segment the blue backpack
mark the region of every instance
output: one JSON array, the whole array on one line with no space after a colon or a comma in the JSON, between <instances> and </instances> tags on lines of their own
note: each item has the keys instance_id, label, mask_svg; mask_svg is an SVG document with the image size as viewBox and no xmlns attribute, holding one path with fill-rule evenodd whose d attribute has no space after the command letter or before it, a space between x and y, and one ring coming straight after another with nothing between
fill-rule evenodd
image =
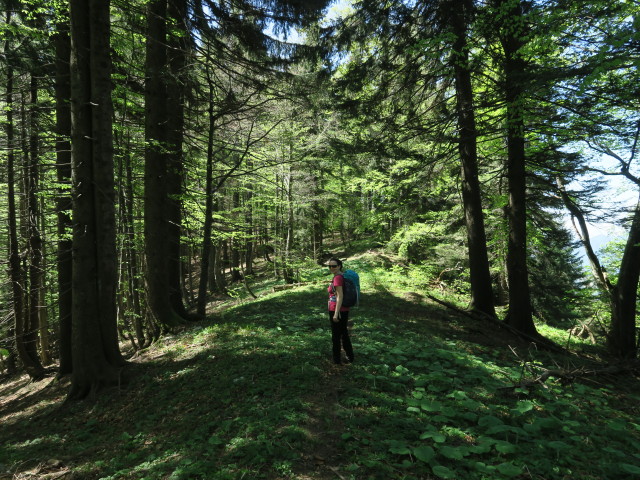
<instances>
[{"instance_id":1,"label":"blue backpack","mask_svg":"<svg viewBox=\"0 0 640 480\"><path fill-rule=\"evenodd\" d=\"M351 307L358 306L359 302L360 292L360 284L359 275L353 270L349 269L343 272L344 283L343 290L344 296L342 305L345 307Z\"/></svg>"}]
</instances>

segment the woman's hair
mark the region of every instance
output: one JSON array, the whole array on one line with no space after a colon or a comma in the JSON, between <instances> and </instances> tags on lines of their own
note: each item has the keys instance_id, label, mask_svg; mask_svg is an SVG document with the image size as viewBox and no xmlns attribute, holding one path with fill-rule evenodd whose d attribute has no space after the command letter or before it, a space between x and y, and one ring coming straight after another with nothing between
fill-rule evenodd
<instances>
[{"instance_id":1,"label":"woman's hair","mask_svg":"<svg viewBox=\"0 0 640 480\"><path fill-rule=\"evenodd\" d=\"M343 263L340 259L333 257L328 260L328 263L335 262L339 267L342 271Z\"/></svg>"}]
</instances>

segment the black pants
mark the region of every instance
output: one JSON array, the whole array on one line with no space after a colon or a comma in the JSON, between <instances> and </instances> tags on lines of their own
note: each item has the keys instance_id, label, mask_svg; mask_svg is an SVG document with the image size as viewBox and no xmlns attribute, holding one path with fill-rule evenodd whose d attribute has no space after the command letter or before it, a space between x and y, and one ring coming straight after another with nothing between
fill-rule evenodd
<instances>
[{"instance_id":1,"label":"black pants","mask_svg":"<svg viewBox=\"0 0 640 480\"><path fill-rule=\"evenodd\" d=\"M334 312L329 311L329 316L332 332L333 359L334 363L341 364L341 350L343 347L349 362L353 362L353 350L348 330L348 320L349 312L340 312L340 319L338 323L333 321Z\"/></svg>"}]
</instances>

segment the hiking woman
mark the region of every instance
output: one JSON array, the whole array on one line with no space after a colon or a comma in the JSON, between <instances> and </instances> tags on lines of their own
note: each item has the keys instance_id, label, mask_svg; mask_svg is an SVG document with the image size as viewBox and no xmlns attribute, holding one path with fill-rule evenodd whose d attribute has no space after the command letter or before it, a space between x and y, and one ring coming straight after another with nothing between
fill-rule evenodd
<instances>
[{"instance_id":1,"label":"hiking woman","mask_svg":"<svg viewBox=\"0 0 640 480\"><path fill-rule=\"evenodd\" d=\"M327 264L330 271L333 276L332 282L328 288L329 298L328 306L330 323L332 331L333 363L337 364L341 364L341 351L344 347L348 364L354 361L353 350L348 330L349 307L342 306L344 295L343 287L344 285L344 278L342 274L342 261L336 258L331 258Z\"/></svg>"}]
</instances>

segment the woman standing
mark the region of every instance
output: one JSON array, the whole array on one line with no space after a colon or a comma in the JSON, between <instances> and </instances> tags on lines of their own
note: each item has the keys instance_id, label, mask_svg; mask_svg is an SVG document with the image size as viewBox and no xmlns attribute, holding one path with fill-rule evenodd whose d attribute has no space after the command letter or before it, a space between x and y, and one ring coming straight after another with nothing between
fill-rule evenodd
<instances>
[{"instance_id":1,"label":"woman standing","mask_svg":"<svg viewBox=\"0 0 640 480\"><path fill-rule=\"evenodd\" d=\"M343 287L344 285L344 278L342 274L342 261L336 258L331 258L327 264L333 276L332 282L328 288L329 296L328 308L332 334L333 360L335 364L341 364L341 349L344 348L348 363L352 363L354 358L352 344L349 336L348 327L349 307L342 306L344 295Z\"/></svg>"}]
</instances>

